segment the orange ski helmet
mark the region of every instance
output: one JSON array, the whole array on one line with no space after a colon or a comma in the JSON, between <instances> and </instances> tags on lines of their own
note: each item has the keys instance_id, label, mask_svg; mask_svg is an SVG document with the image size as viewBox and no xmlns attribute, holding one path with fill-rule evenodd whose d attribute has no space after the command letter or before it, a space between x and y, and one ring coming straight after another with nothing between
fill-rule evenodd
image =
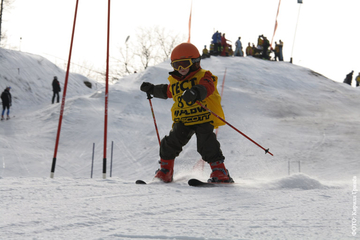
<instances>
[{"instance_id":1,"label":"orange ski helmet","mask_svg":"<svg viewBox=\"0 0 360 240\"><path fill-rule=\"evenodd\" d=\"M171 61L173 61L181 59L192 59L199 58L200 56L200 54L198 50L193 44L189 43L182 43L180 44L174 48L171 54Z\"/></svg>"}]
</instances>

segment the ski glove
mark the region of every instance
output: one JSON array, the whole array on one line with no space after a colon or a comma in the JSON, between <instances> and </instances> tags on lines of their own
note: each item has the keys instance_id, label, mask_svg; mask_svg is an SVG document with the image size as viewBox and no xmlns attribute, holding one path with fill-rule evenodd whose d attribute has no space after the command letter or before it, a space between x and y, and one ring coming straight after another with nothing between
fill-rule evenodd
<instances>
[{"instance_id":1,"label":"ski glove","mask_svg":"<svg viewBox=\"0 0 360 240\"><path fill-rule=\"evenodd\" d=\"M185 91L184 92L182 96L182 99L189 105L190 105L194 104L197 100L201 100L200 95L197 89L193 87L193 88L190 89Z\"/></svg>"},{"instance_id":2,"label":"ski glove","mask_svg":"<svg viewBox=\"0 0 360 240\"><path fill-rule=\"evenodd\" d=\"M149 94L153 94L154 90L154 84L147 82L143 82L140 88L140 90Z\"/></svg>"}]
</instances>

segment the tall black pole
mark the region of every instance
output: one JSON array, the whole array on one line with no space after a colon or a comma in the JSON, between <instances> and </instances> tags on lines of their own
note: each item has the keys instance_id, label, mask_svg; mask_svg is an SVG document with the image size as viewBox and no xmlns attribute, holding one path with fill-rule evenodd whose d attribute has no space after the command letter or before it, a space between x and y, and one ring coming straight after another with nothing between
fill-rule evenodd
<instances>
[{"instance_id":1,"label":"tall black pole","mask_svg":"<svg viewBox=\"0 0 360 240\"><path fill-rule=\"evenodd\" d=\"M2 33L1 28L2 24L2 20L3 6L3 1L5 0L1 0L1 4L0 17L0 42L1 44L1 39Z\"/></svg>"},{"instance_id":2,"label":"tall black pole","mask_svg":"<svg viewBox=\"0 0 360 240\"><path fill-rule=\"evenodd\" d=\"M302 4L302 0L298 0L299 5L300 3L299 7L297 21L295 30L293 43L292 50L291 54L290 63L293 63L293 53L295 42L296 35L298 24L300 12L301 4Z\"/></svg>"}]
</instances>

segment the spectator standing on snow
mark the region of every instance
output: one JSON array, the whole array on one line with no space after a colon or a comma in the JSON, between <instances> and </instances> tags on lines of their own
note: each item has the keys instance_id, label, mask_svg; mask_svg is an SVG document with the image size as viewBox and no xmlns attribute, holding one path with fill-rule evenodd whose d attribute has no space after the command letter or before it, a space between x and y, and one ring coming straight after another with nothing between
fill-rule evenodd
<instances>
[{"instance_id":1,"label":"spectator standing on snow","mask_svg":"<svg viewBox=\"0 0 360 240\"><path fill-rule=\"evenodd\" d=\"M202 51L202 58L201 56L202 59L209 58L210 58L210 55L208 50L206 46L207 45L204 45L204 49Z\"/></svg>"},{"instance_id":2,"label":"spectator standing on snow","mask_svg":"<svg viewBox=\"0 0 360 240\"><path fill-rule=\"evenodd\" d=\"M238 37L238 39L235 43L235 45L236 47L234 56L243 56L242 49L242 45L241 40L240 42L241 37Z\"/></svg>"},{"instance_id":3,"label":"spectator standing on snow","mask_svg":"<svg viewBox=\"0 0 360 240\"><path fill-rule=\"evenodd\" d=\"M203 160L209 164L212 170L209 181L219 183L234 182L224 164L224 157L220 148L220 145L213 130L224 123L210 113L202 109L195 101L199 101L210 109L212 109L220 116L224 117L223 111L220 103L221 99L217 89L218 78L209 71L201 68L200 63L201 58L198 50L192 43L182 43L174 48L171 54L171 64L174 70L170 74L168 78L170 84L161 84L157 85L147 82L143 82L140 88L142 91L152 95L157 98L167 99L172 98L174 102L171 110L173 121L172 128L168 135L161 140L160 149L160 168L154 177L164 182L173 182L174 161L191 138L195 134L197 138L197 150L201 155Z\"/></svg>"},{"instance_id":4,"label":"spectator standing on snow","mask_svg":"<svg viewBox=\"0 0 360 240\"><path fill-rule=\"evenodd\" d=\"M278 43L279 49L279 61L283 61L283 43L280 39L279 41L279 45Z\"/></svg>"},{"instance_id":5,"label":"spectator standing on snow","mask_svg":"<svg viewBox=\"0 0 360 240\"><path fill-rule=\"evenodd\" d=\"M11 87L6 87L6 88L1 95L1 97L3 108L1 120L2 120L6 119L4 117L5 111L7 108L7 116L6 120L10 119L10 107L12 104L12 97L10 93L10 91Z\"/></svg>"},{"instance_id":6,"label":"spectator standing on snow","mask_svg":"<svg viewBox=\"0 0 360 240\"><path fill-rule=\"evenodd\" d=\"M278 45L276 41L275 43L275 47L274 51L275 55L275 61L280 60L280 56L279 58L280 53L280 49L279 44Z\"/></svg>"},{"instance_id":7,"label":"spectator standing on snow","mask_svg":"<svg viewBox=\"0 0 360 240\"><path fill-rule=\"evenodd\" d=\"M354 71L351 71L350 73L346 75L346 77L343 82L344 83L349 84L351 87L352 82L353 74Z\"/></svg>"},{"instance_id":8,"label":"spectator standing on snow","mask_svg":"<svg viewBox=\"0 0 360 240\"><path fill-rule=\"evenodd\" d=\"M61 89L60 84L57 78L57 76L54 76L54 78L52 84L53 91L52 104L54 104L55 96L57 96L57 103L59 103L59 92L61 92Z\"/></svg>"},{"instance_id":9,"label":"spectator standing on snow","mask_svg":"<svg viewBox=\"0 0 360 240\"><path fill-rule=\"evenodd\" d=\"M226 39L225 34L224 32L223 35L221 37L221 43L222 49L221 56L226 56L226 51L227 53L228 46L231 46L227 43L228 39Z\"/></svg>"},{"instance_id":10,"label":"spectator standing on snow","mask_svg":"<svg viewBox=\"0 0 360 240\"><path fill-rule=\"evenodd\" d=\"M212 37L213 49L215 55L218 55L220 50L218 49L220 49L221 37L221 32L220 34L217 30L213 35Z\"/></svg>"},{"instance_id":11,"label":"spectator standing on snow","mask_svg":"<svg viewBox=\"0 0 360 240\"><path fill-rule=\"evenodd\" d=\"M262 57L263 59L267 59L268 61L269 57L268 49L270 45L270 44L268 39L266 38L268 37L263 37L263 42Z\"/></svg>"},{"instance_id":12,"label":"spectator standing on snow","mask_svg":"<svg viewBox=\"0 0 360 240\"><path fill-rule=\"evenodd\" d=\"M246 50L246 55L248 56L252 56L253 54L253 47L250 46L250 42L249 42L247 47Z\"/></svg>"},{"instance_id":13,"label":"spectator standing on snow","mask_svg":"<svg viewBox=\"0 0 360 240\"><path fill-rule=\"evenodd\" d=\"M356 87L359 87L360 85L360 71L358 75L356 78Z\"/></svg>"},{"instance_id":14,"label":"spectator standing on snow","mask_svg":"<svg viewBox=\"0 0 360 240\"><path fill-rule=\"evenodd\" d=\"M263 46L263 45L264 39L263 41L264 36L263 35L259 35L257 43L257 48L262 50Z\"/></svg>"}]
</instances>

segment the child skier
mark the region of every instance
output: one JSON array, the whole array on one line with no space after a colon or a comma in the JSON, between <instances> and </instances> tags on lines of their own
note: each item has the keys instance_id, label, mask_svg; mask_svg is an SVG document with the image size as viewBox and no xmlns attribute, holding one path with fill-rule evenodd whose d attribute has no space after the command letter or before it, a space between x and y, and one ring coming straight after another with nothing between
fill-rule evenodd
<instances>
[{"instance_id":1,"label":"child skier","mask_svg":"<svg viewBox=\"0 0 360 240\"><path fill-rule=\"evenodd\" d=\"M182 43L174 48L171 54L171 65L175 71L170 72L169 80L169 84L164 84L154 85L148 82L143 82L140 88L140 90L162 99L173 98L174 103L171 109L172 113L173 125L169 135L164 137L161 141L160 148L160 168L156 173L155 177L167 183L173 181L173 175L174 159L180 154L183 146L187 144L194 133L197 138L197 150L201 155L203 160L210 164L212 171L208 182L234 182L224 164L225 157L223 155L213 129L225 124L195 102L199 101L224 119L223 111L220 103L221 98L217 90L217 77L213 75L210 71L205 70L200 67L201 56L197 48L190 43Z\"/></svg>"}]
</instances>

